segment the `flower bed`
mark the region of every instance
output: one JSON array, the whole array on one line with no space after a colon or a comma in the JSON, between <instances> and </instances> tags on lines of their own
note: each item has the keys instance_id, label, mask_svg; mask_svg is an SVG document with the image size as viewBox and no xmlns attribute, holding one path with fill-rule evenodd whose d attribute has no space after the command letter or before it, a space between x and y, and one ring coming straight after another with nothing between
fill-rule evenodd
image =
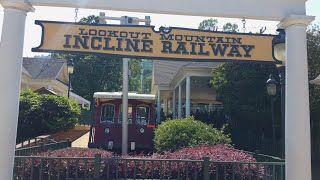
<instances>
[{"instance_id":1,"label":"flower bed","mask_svg":"<svg viewBox=\"0 0 320 180\"><path fill-rule=\"evenodd\" d=\"M140 154L120 157L104 150L94 149L71 148L36 154L33 156L56 157L68 157L65 159L55 159L51 160L45 159L41 161L40 159L34 159L33 166L31 160L27 159L25 164L20 163L18 167L18 174L26 179L39 179L39 172L41 172L42 179L48 179L49 175L52 179L56 179L59 175L61 180L70 177L76 177L77 173L79 178L85 177L89 178L94 176L94 155L101 154L100 175L105 178L118 178L122 177L133 178L152 178L156 179L161 178L166 179L170 178L191 179L197 177L197 179L203 179L203 157L208 157L212 161L208 164L210 177L221 179L225 178L230 179L240 179L241 175L243 179L247 179L250 175L252 180L257 179L262 179L266 176L263 165L258 166L245 163L241 164L238 162L256 162L255 158L251 155L235 149L228 145L216 145L214 146L205 146L186 148L173 152L169 152L162 154L154 154L149 156ZM66 159L73 157L91 157L91 160L79 159ZM235 163L224 163L219 161L238 161ZM33 168L33 175L30 176L31 170Z\"/></svg>"}]
</instances>

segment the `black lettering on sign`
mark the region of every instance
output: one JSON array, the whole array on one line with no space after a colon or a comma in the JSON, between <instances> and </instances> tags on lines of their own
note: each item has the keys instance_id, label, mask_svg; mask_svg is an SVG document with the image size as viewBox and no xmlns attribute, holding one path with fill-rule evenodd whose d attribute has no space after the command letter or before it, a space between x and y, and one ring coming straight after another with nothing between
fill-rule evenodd
<instances>
[{"instance_id":1,"label":"black lettering on sign","mask_svg":"<svg viewBox=\"0 0 320 180\"><path fill-rule=\"evenodd\" d=\"M220 56L218 55L222 56L225 56L225 53L227 49L229 46L228 44L210 44L210 45L215 56Z\"/></svg>"},{"instance_id":2,"label":"black lettering on sign","mask_svg":"<svg viewBox=\"0 0 320 180\"><path fill-rule=\"evenodd\" d=\"M74 49L80 49L81 47L85 49L89 49L88 42L89 36L82 36L74 35L73 37L75 40L75 42L73 46Z\"/></svg>"},{"instance_id":3,"label":"black lettering on sign","mask_svg":"<svg viewBox=\"0 0 320 180\"><path fill-rule=\"evenodd\" d=\"M122 44L123 39L121 38L116 38L116 39L118 43L117 42L118 45L116 49L116 51L123 51Z\"/></svg>"},{"instance_id":4,"label":"black lettering on sign","mask_svg":"<svg viewBox=\"0 0 320 180\"><path fill-rule=\"evenodd\" d=\"M79 35L88 35L87 31L85 34L84 30L86 29L80 28L79 27L80 33L79 31Z\"/></svg>"},{"instance_id":5,"label":"black lettering on sign","mask_svg":"<svg viewBox=\"0 0 320 180\"><path fill-rule=\"evenodd\" d=\"M178 43L178 47L177 47L175 52L173 53L178 54L189 54L186 48L186 42L176 42Z\"/></svg>"},{"instance_id":6,"label":"black lettering on sign","mask_svg":"<svg viewBox=\"0 0 320 180\"><path fill-rule=\"evenodd\" d=\"M231 49L227 55L227 56L232 57L236 56L237 57L242 57L241 52L240 54L238 47L239 49L239 45L230 45Z\"/></svg>"},{"instance_id":7,"label":"black lettering on sign","mask_svg":"<svg viewBox=\"0 0 320 180\"><path fill-rule=\"evenodd\" d=\"M70 40L72 37L72 35L70 35L67 34L63 36L66 38L65 44L62 46L65 48L71 48L70 41Z\"/></svg>"},{"instance_id":8,"label":"black lettering on sign","mask_svg":"<svg viewBox=\"0 0 320 180\"><path fill-rule=\"evenodd\" d=\"M208 56L209 55L209 51L204 52L204 49L205 43L198 43L198 44L200 48L199 53L198 51L198 55L203 55Z\"/></svg>"},{"instance_id":9,"label":"black lettering on sign","mask_svg":"<svg viewBox=\"0 0 320 180\"><path fill-rule=\"evenodd\" d=\"M143 37L143 39L149 39L149 38L151 35L151 33L141 33Z\"/></svg>"},{"instance_id":10,"label":"black lettering on sign","mask_svg":"<svg viewBox=\"0 0 320 180\"><path fill-rule=\"evenodd\" d=\"M244 57L251 57L251 56L250 52L256 47L252 45L241 45L241 46L245 52L246 54L245 53Z\"/></svg>"},{"instance_id":11,"label":"black lettering on sign","mask_svg":"<svg viewBox=\"0 0 320 180\"><path fill-rule=\"evenodd\" d=\"M97 34L97 30L95 29L90 29L89 31L89 35L92 36L96 36Z\"/></svg>"},{"instance_id":12,"label":"black lettering on sign","mask_svg":"<svg viewBox=\"0 0 320 180\"><path fill-rule=\"evenodd\" d=\"M162 41L162 43L163 47L161 52L166 53L172 53L172 43L169 41Z\"/></svg>"},{"instance_id":13,"label":"black lettering on sign","mask_svg":"<svg viewBox=\"0 0 320 180\"><path fill-rule=\"evenodd\" d=\"M91 48L95 50L101 50L102 48L101 41L102 43L102 37L92 37L91 40Z\"/></svg>"},{"instance_id":14,"label":"black lettering on sign","mask_svg":"<svg viewBox=\"0 0 320 180\"><path fill-rule=\"evenodd\" d=\"M153 45L153 41L151 40L141 40L142 44L143 42L141 52L153 52L153 48L151 48L151 45Z\"/></svg>"},{"instance_id":15,"label":"black lettering on sign","mask_svg":"<svg viewBox=\"0 0 320 180\"><path fill-rule=\"evenodd\" d=\"M127 51L131 52L133 48L134 52L140 52L140 51L138 47L140 40L138 39L132 39L134 40L129 39L125 39L126 41L126 47L125 51Z\"/></svg>"},{"instance_id":16,"label":"black lettering on sign","mask_svg":"<svg viewBox=\"0 0 320 180\"><path fill-rule=\"evenodd\" d=\"M160 34L161 37L160 40L173 40L173 35L171 34L165 35L167 34Z\"/></svg>"},{"instance_id":17,"label":"black lettering on sign","mask_svg":"<svg viewBox=\"0 0 320 180\"><path fill-rule=\"evenodd\" d=\"M115 50L115 46L111 46L110 48L110 44L111 38L104 38L105 43L103 49L104 50L109 50L114 51Z\"/></svg>"}]
</instances>

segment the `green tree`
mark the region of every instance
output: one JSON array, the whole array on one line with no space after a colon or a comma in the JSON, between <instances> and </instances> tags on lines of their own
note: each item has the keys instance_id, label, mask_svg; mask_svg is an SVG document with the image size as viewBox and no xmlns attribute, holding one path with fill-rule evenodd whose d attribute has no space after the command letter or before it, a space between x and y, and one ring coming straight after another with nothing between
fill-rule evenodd
<instances>
[{"instance_id":1,"label":"green tree","mask_svg":"<svg viewBox=\"0 0 320 180\"><path fill-rule=\"evenodd\" d=\"M129 91L132 91L141 92L141 70L142 72L141 60L135 59L130 59L129 62L129 68L131 73L129 77Z\"/></svg>"},{"instance_id":2,"label":"green tree","mask_svg":"<svg viewBox=\"0 0 320 180\"><path fill-rule=\"evenodd\" d=\"M308 59L309 80L313 80L314 79L318 76L320 75L320 30L319 25L313 25L308 29L307 34L307 39ZM320 86L311 84L309 87L310 99L310 110L313 112L320 112Z\"/></svg>"},{"instance_id":3,"label":"green tree","mask_svg":"<svg viewBox=\"0 0 320 180\"><path fill-rule=\"evenodd\" d=\"M223 31L228 32L235 32L239 31L238 26L237 24L233 24L228 22L229 23L226 23L223 27Z\"/></svg>"},{"instance_id":4,"label":"green tree","mask_svg":"<svg viewBox=\"0 0 320 180\"><path fill-rule=\"evenodd\" d=\"M198 29L205 30L209 30L213 31L217 28L218 20L216 19L210 18L212 19L203 20L200 24L198 28Z\"/></svg>"},{"instance_id":5,"label":"green tree","mask_svg":"<svg viewBox=\"0 0 320 180\"><path fill-rule=\"evenodd\" d=\"M265 83L268 78L270 73L274 73L274 77L277 77L277 73L276 68L274 64L256 64L250 63L228 62L218 63L218 67L213 69L213 77L214 77L211 81L211 83L216 90L218 95L217 99L223 103L225 112L230 115L239 112L248 112L252 111L254 112L269 111L269 98L266 93L266 87ZM209 29L214 25L215 26L218 22L217 20L209 19L200 23L199 28L204 29ZM238 24L226 23L223 27L223 31L230 32L238 32Z\"/></svg>"},{"instance_id":6,"label":"green tree","mask_svg":"<svg viewBox=\"0 0 320 180\"><path fill-rule=\"evenodd\" d=\"M269 98L266 94L266 88L264 84L270 73L278 80L278 73L276 67L272 64L261 64L239 63L235 62L233 63L219 63L218 68L213 69L214 77L211 82L213 86L217 91L219 100L223 102L224 107L228 114L232 114L241 111L253 111L258 112L265 111L269 111L269 107L268 104ZM309 76L309 80L313 80L320 75L320 29L318 25L313 25L308 29L307 34L308 64ZM316 85L310 85L309 91L310 95L310 110L320 112L320 86ZM279 106L279 102L277 102L277 106Z\"/></svg>"},{"instance_id":7,"label":"green tree","mask_svg":"<svg viewBox=\"0 0 320 180\"><path fill-rule=\"evenodd\" d=\"M73 128L77 122L80 115L80 109L77 103L72 101L65 97L43 94L45 95L38 94L29 90L21 90L19 109L18 127L17 134L17 141L25 140L25 139L45 134L54 133L61 130L65 130Z\"/></svg>"},{"instance_id":8,"label":"green tree","mask_svg":"<svg viewBox=\"0 0 320 180\"><path fill-rule=\"evenodd\" d=\"M261 112L270 111L269 98L266 92L266 85L265 83L268 78L269 74L272 73L274 77L277 77L277 71L274 64L241 63L233 62L229 62L227 63L219 63L217 68L212 69L213 74L213 78L211 81L211 83L216 90L218 95L217 99L223 103L224 109L227 114L232 115L242 112Z\"/></svg>"},{"instance_id":9,"label":"green tree","mask_svg":"<svg viewBox=\"0 0 320 180\"><path fill-rule=\"evenodd\" d=\"M75 69L74 73L71 77L72 87L74 92L80 95L89 100L92 100L94 92L103 91L120 91L122 84L122 58L117 56L103 55L85 55L77 53L71 54L52 54L52 58L58 58L67 60L72 59L75 65ZM140 80L141 72L141 60L130 60L129 65L131 71L131 75L129 78L129 91L141 91L141 84ZM92 24L99 24L99 17L92 15L87 17L82 18L79 22L83 23Z\"/></svg>"}]
</instances>

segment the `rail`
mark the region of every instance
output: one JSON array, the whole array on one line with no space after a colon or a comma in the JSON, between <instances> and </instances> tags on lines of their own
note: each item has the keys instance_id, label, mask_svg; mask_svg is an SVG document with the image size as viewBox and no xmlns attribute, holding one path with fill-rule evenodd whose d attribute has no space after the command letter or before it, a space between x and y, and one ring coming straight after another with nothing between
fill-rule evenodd
<instances>
[{"instance_id":1,"label":"rail","mask_svg":"<svg viewBox=\"0 0 320 180\"><path fill-rule=\"evenodd\" d=\"M25 140L17 144L16 145L16 149L24 148L29 147L40 145L42 143L48 144L52 143L56 143L57 142L52 139L48 138L44 138L36 137L37 138L33 138Z\"/></svg>"},{"instance_id":2,"label":"rail","mask_svg":"<svg viewBox=\"0 0 320 180\"><path fill-rule=\"evenodd\" d=\"M257 180L255 179L282 180L286 179L284 176L285 162L234 162L210 161L208 157L205 157L201 160L164 159L150 159L128 158L104 158L98 153L95 157L47 157L25 156L15 156L15 165L13 179L36 180L62 180L66 179L70 180L83 179L192 179L207 180L211 179L222 180L230 179L235 180L242 179Z\"/></svg>"},{"instance_id":3,"label":"rail","mask_svg":"<svg viewBox=\"0 0 320 180\"><path fill-rule=\"evenodd\" d=\"M39 145L35 146L28 147L16 149L15 154L17 156L25 156L30 155L36 153L49 151L47 150L54 150L61 149L69 147L71 147L71 142L68 138L66 141L59 142L55 142L47 144L46 144L42 142Z\"/></svg>"}]
</instances>

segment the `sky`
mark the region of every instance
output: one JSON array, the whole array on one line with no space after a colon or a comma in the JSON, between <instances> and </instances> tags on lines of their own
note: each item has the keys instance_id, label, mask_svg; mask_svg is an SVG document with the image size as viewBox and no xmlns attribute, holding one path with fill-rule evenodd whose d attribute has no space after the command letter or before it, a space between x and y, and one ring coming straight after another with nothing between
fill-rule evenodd
<instances>
[{"instance_id":1,"label":"sky","mask_svg":"<svg viewBox=\"0 0 320 180\"><path fill-rule=\"evenodd\" d=\"M221 29L225 23L229 22L238 24L240 32L243 32L243 25L241 19L227 18L204 17L194 16L167 15L159 14L142 13L117 11L107 11L87 9L79 9L78 20L84 17L91 15L99 15L99 12L105 12L107 17L108 16L118 17L123 16L130 16L142 18L146 16L151 16L151 25L155 25L157 29L161 26L179 27L192 28L197 29L200 22L206 19L213 18L218 19L218 30L222 30ZM28 13L26 21L25 35L23 57L32 57L36 55L46 55L46 53L35 53L31 52L31 48L36 47L40 44L41 32L40 26L35 25L34 22L36 20L42 20L59 21L74 22L75 13L75 9L70 8L44 7L35 7L36 11L32 13ZM276 29L277 22L272 21L250 20L246 20L246 32L259 32L260 28L264 27L268 28L267 29L264 34L274 34ZM309 0L306 5L307 11L307 15L312 15L317 17L314 23L320 24L320 0ZM0 35L1 33L3 17L3 9L0 5ZM117 24L120 22L114 21L108 21L108 24Z\"/></svg>"}]
</instances>

